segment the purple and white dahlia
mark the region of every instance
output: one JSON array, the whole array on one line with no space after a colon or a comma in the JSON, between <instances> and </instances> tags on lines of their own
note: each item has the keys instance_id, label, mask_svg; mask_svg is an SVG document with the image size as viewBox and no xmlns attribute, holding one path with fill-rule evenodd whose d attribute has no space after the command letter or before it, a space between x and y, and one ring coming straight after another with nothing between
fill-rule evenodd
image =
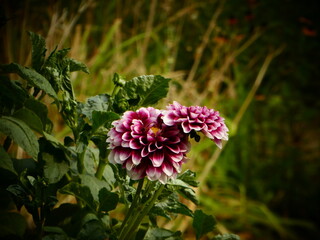
<instances>
[{"instance_id":1,"label":"purple and white dahlia","mask_svg":"<svg viewBox=\"0 0 320 240\"><path fill-rule=\"evenodd\" d=\"M206 107L194 106L187 107L180 104L175 101L166 108L168 109L163 111L163 116L162 118L164 123L169 126L173 126L180 125L184 133L189 133L193 130L202 132L206 136L214 141L219 148L223 147L222 146L222 140L228 140L228 129L224 122L224 118L220 116L218 111L215 111Z\"/></svg>"},{"instance_id":2,"label":"purple and white dahlia","mask_svg":"<svg viewBox=\"0 0 320 240\"><path fill-rule=\"evenodd\" d=\"M168 179L173 178L180 172L182 163L186 161L186 154L189 149L188 135L183 133L178 126L173 124L169 126L163 123L161 111L151 107L146 108L141 108L136 111L129 111L125 112L122 118L112 123L114 127L109 131L107 141L111 150L109 157L110 162L116 164L121 164L126 170L131 179L136 180L146 177L151 181L158 180L164 184Z\"/></svg>"}]
</instances>

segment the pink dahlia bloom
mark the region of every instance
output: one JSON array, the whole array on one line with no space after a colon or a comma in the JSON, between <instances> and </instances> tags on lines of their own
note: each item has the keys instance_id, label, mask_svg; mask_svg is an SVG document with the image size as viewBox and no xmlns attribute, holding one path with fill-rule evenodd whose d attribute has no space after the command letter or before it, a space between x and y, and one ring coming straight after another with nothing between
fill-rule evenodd
<instances>
[{"instance_id":1,"label":"pink dahlia bloom","mask_svg":"<svg viewBox=\"0 0 320 240\"><path fill-rule=\"evenodd\" d=\"M173 178L181 171L181 165L186 159L186 154L189 149L188 135L181 132L177 125L168 126L163 123L161 111L150 107L146 108L141 108L135 112L131 111L125 112L122 118L112 123L114 127L109 131L107 141L111 150L109 157L110 162L116 164L121 164L126 169L128 174L133 180L137 180L147 176L151 181L158 180L164 184L168 179Z\"/></svg>"},{"instance_id":2,"label":"pink dahlia bloom","mask_svg":"<svg viewBox=\"0 0 320 240\"><path fill-rule=\"evenodd\" d=\"M166 110L163 111L163 121L166 125L171 126L180 125L184 133L189 133L193 130L202 132L206 136L214 141L219 148L223 147L222 146L222 140L228 140L228 129L224 122L224 118L220 116L218 111L215 111L206 107L194 106L186 107L174 101L173 104L169 105Z\"/></svg>"}]
</instances>

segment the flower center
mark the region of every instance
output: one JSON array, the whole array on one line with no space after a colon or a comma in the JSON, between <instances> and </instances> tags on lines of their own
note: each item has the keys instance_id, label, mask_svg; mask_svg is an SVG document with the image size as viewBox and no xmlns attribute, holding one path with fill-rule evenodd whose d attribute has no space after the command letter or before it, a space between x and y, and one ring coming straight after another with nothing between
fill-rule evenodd
<instances>
[{"instance_id":1,"label":"flower center","mask_svg":"<svg viewBox=\"0 0 320 240\"><path fill-rule=\"evenodd\" d=\"M156 134L160 129L156 127L152 127L150 128L153 133Z\"/></svg>"}]
</instances>

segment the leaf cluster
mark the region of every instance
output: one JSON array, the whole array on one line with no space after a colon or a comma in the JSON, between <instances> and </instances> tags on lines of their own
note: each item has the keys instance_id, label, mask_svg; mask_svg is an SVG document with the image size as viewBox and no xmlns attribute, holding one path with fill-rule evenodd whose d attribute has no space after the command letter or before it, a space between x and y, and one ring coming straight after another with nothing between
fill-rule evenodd
<instances>
[{"instance_id":1,"label":"leaf cluster","mask_svg":"<svg viewBox=\"0 0 320 240\"><path fill-rule=\"evenodd\" d=\"M133 204L135 196L139 195L134 183L122 168L108 163L108 149L106 138L113 121L118 119L123 112L154 104L166 96L170 79L157 75L140 76L127 80L116 73L113 78L114 89L105 91L113 94L103 93L88 98L83 102L77 101L69 73L76 71L90 73L86 65L67 56L70 49L55 49L46 57L47 51L45 41L40 35L30 32L29 34L32 44L32 64L29 68L16 63L0 65L0 79L1 83L0 94L0 179L1 201L6 202L4 209L1 209L1 229L0 238L19 237L23 239L86 239L90 240L107 239L118 239L118 232L121 222L110 217L110 212L116 210L120 203L127 207ZM197 238L213 230L215 223L214 218L198 211L194 212L181 202L180 196L198 205L194 189L198 184L192 171L188 170L175 179L166 184L163 191L155 200L148 213L150 222L137 227L136 239L181 239L181 233L159 228L157 224L157 215L171 220L177 213L195 218L194 226ZM64 137L63 141L56 138L53 131L54 125L48 114L52 107L57 109L65 123L70 129L72 134ZM24 208L31 214L36 227L31 236L27 236L26 223L20 215L11 213L12 208L18 211ZM142 204L148 203L159 184L157 182L141 199ZM23 156L17 154L17 147L23 148ZM8 74L20 77L10 81ZM18 225L18 231L13 230Z\"/></svg>"}]
</instances>

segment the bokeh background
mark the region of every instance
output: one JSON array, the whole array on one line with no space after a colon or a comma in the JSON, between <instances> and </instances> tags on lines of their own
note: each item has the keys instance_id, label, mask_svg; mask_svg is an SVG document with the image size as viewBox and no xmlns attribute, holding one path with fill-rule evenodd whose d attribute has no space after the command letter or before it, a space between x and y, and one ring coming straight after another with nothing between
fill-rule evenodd
<instances>
[{"instance_id":1,"label":"bokeh background","mask_svg":"<svg viewBox=\"0 0 320 240\"><path fill-rule=\"evenodd\" d=\"M82 101L87 97L101 93L110 93L112 89L111 77L116 72L128 78L145 74L159 74L172 79L168 96L158 106L163 107L174 100L186 105L203 105L218 110L225 118L230 131L230 139L220 152L211 141L204 139L195 144L185 167L196 172L201 185L198 191L200 202L199 207L207 213L215 215L219 222L218 229L222 232L236 232L243 240L298 239L319 239L320 206L320 131L319 127L320 113L320 65L319 29L320 17L317 0L178 0L89 0L85 1L23 0L0 0L0 63L16 62L25 65L30 65L31 47L27 31L33 31L46 38L48 49L71 47L71 57L87 64L91 71L90 75L78 73L71 76L78 99ZM193 234L189 219L178 217L174 222L161 222L164 227L184 231L184 239L192 239ZM56 122L55 135L62 137L69 131L52 111L51 116Z\"/></svg>"}]
</instances>

